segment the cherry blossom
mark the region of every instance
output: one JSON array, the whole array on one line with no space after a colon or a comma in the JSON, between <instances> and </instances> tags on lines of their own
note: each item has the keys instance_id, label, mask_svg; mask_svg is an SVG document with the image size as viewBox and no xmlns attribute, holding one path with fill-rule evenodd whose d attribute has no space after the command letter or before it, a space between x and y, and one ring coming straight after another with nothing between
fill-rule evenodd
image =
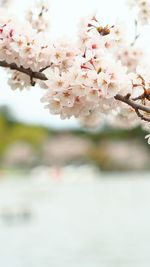
<instances>
[{"instance_id":1,"label":"cherry blossom","mask_svg":"<svg viewBox=\"0 0 150 267\"><path fill-rule=\"evenodd\" d=\"M17 89L22 90L37 85L43 89L43 96L41 100L50 113L59 115L63 119L74 117L80 120L83 125L94 126L102 123L105 117L110 124L128 128L140 125L149 133L150 129L150 114L150 61L144 50L135 45L138 35L135 36L135 40L131 45L127 39L126 30L126 25L122 22L118 20L111 25L103 25L102 21L98 20L95 14L82 18L78 26L77 40L69 40L69 38L60 38L53 41L48 32L49 27L48 18L48 12L49 8L44 0L39 2L31 9L27 11L25 20L22 24L13 14L9 14L6 9L0 9L0 66L8 69L8 82L13 90ZM150 16L150 6L148 1L144 0L133 0L128 2L137 10L140 23L144 24L148 23ZM150 139L148 134L148 144Z\"/></svg>"},{"instance_id":2,"label":"cherry blossom","mask_svg":"<svg viewBox=\"0 0 150 267\"><path fill-rule=\"evenodd\" d=\"M144 25L148 23L150 19L150 4L149 0L128 0L128 3L131 8L136 7L138 15L138 21L142 24Z\"/></svg>"},{"instance_id":3,"label":"cherry blossom","mask_svg":"<svg viewBox=\"0 0 150 267\"><path fill-rule=\"evenodd\" d=\"M40 1L35 3L35 5L34 5L27 10L26 15L26 20L29 21L29 22L33 28L34 29L38 31L36 32L43 32L49 29L49 6L48 1L42 0Z\"/></svg>"}]
</instances>

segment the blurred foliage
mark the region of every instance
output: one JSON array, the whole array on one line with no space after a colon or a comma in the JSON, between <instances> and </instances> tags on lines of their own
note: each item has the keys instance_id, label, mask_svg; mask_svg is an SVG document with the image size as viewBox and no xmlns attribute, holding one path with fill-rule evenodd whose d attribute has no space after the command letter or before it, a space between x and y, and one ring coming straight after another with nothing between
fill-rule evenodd
<instances>
[{"instance_id":1,"label":"blurred foliage","mask_svg":"<svg viewBox=\"0 0 150 267\"><path fill-rule=\"evenodd\" d=\"M12 117L11 113L7 107L1 107L0 110L0 141L1 139L0 146L0 155L4 152L9 145L16 142L21 141L28 143L35 148L38 148L43 141L49 135L49 131L45 128L43 127L30 125L21 123L21 122L16 121L16 119Z\"/></svg>"},{"instance_id":2,"label":"blurred foliage","mask_svg":"<svg viewBox=\"0 0 150 267\"><path fill-rule=\"evenodd\" d=\"M95 164L104 170L122 169L126 169L126 167L118 164L109 156L109 145L107 149L108 144L116 143L120 141L124 142L135 143L139 145L139 149L144 148L145 153L149 155L150 151L146 141L144 140L145 132L139 128L134 129L130 130L118 129L112 129L105 125L104 129L91 131L86 129L62 130L57 131L57 130L52 129L40 126L27 124L18 121L12 116L12 112L6 107L0 107L0 157L1 160L9 147L13 144L18 142L22 142L30 145L33 149L35 153L38 160L37 164L39 164L43 145L46 140L51 140L51 138L63 135L75 136L87 141L92 145L88 152L83 159L78 159L90 163ZM0 162L2 164L2 159ZM123 145L126 146L126 143Z\"/></svg>"}]
</instances>

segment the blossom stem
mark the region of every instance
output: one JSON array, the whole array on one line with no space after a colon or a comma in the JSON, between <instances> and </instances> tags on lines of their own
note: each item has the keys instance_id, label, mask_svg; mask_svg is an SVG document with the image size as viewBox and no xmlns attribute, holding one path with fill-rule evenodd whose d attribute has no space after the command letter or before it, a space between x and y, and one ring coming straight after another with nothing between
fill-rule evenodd
<instances>
[{"instance_id":1,"label":"blossom stem","mask_svg":"<svg viewBox=\"0 0 150 267\"><path fill-rule=\"evenodd\" d=\"M136 19L135 21L135 34L133 42L132 41L131 46L134 46L136 42L140 36L140 34L138 32L138 23Z\"/></svg>"}]
</instances>

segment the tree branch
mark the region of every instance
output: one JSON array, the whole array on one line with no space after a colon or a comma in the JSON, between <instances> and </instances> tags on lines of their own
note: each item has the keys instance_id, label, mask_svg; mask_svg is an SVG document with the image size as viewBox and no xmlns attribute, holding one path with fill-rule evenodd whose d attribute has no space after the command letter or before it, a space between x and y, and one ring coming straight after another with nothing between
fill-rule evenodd
<instances>
[{"instance_id":1,"label":"tree branch","mask_svg":"<svg viewBox=\"0 0 150 267\"><path fill-rule=\"evenodd\" d=\"M118 100L128 105L134 109L138 117L145 121L150 122L150 116L149 118L144 116L140 111L146 112L150 114L150 107L148 107L144 105L136 103L135 101L130 99L130 96L132 95L128 94L125 96L119 95L121 94L117 94L114 98L117 100Z\"/></svg>"},{"instance_id":2,"label":"tree branch","mask_svg":"<svg viewBox=\"0 0 150 267\"><path fill-rule=\"evenodd\" d=\"M33 70L29 68L27 69L22 66L18 67L15 63L8 63L5 61L0 61L0 67L8 68L12 70L16 70L29 76L30 76L32 82L34 78L36 79L43 80L43 81L47 80L47 78L43 72L42 74L43 69L38 72L31 71Z\"/></svg>"},{"instance_id":3,"label":"tree branch","mask_svg":"<svg viewBox=\"0 0 150 267\"><path fill-rule=\"evenodd\" d=\"M117 100L122 102L128 105L134 109L138 117L145 121L150 122L150 116L149 118L144 116L141 112L142 111L150 114L150 107L144 106L146 105L139 104L136 102L134 102L143 98L143 95L139 97L134 99L130 99L131 95L129 94L128 94L125 96L123 96L119 94L117 94L114 98ZM22 66L18 67L17 64L13 63L8 63L5 61L0 61L0 67L8 68L12 70L16 70L29 76L31 80L31 85L33 86L35 85L35 81L32 79L36 79L44 81L48 80L48 79L44 73L41 72L47 68L51 66L48 66L42 69L38 72L31 71L33 70L29 68L27 69ZM145 96L149 101L150 99L150 94L146 94Z\"/></svg>"}]
</instances>

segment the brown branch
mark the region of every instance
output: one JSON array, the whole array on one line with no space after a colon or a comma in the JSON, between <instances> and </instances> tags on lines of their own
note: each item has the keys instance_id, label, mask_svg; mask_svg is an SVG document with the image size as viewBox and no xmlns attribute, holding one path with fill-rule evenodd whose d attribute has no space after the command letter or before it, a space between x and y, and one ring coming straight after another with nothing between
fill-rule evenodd
<instances>
[{"instance_id":1,"label":"brown branch","mask_svg":"<svg viewBox=\"0 0 150 267\"><path fill-rule=\"evenodd\" d=\"M131 99L134 101L141 100L145 100L146 99L150 101L150 90L148 89L149 90L145 90L143 91L145 92L137 97Z\"/></svg>"},{"instance_id":2,"label":"brown branch","mask_svg":"<svg viewBox=\"0 0 150 267\"><path fill-rule=\"evenodd\" d=\"M135 110L136 113L139 118L142 118L140 119L148 122L150 122L150 118L147 118L142 114L141 113L139 110Z\"/></svg>"},{"instance_id":3,"label":"brown branch","mask_svg":"<svg viewBox=\"0 0 150 267\"><path fill-rule=\"evenodd\" d=\"M131 99L134 101L141 100L143 100L145 99L145 95L143 94L139 96Z\"/></svg>"},{"instance_id":4,"label":"brown branch","mask_svg":"<svg viewBox=\"0 0 150 267\"><path fill-rule=\"evenodd\" d=\"M122 102L128 105L134 109L138 117L145 121L146 121L150 122L150 118L145 117L142 113L141 115L141 111L146 112L150 114L150 107L144 106L146 105L139 104L136 102L134 101L136 101L143 98L143 95L139 96L139 97L134 99L130 99L131 95L129 94L128 94L125 96L123 96L119 94L117 94L114 98L117 100ZM49 66L40 70L41 71L37 72L31 71L33 70L29 68L27 69L22 66L18 67L17 64L13 63L8 63L5 61L0 61L0 67L8 68L12 70L16 70L29 76L31 81L31 85L34 86L35 84L34 78L35 79L36 79L44 81L48 80L48 79L44 73L42 73L42 71L51 66ZM150 97L149 93L148 92L145 96L149 101Z\"/></svg>"},{"instance_id":5,"label":"brown branch","mask_svg":"<svg viewBox=\"0 0 150 267\"><path fill-rule=\"evenodd\" d=\"M47 81L47 78L44 73L43 74L41 69L39 72L31 71L33 70L29 68L27 69L22 66L18 67L15 63L8 63L5 61L0 61L0 67L8 68L12 70L16 70L29 76L30 76L31 81L33 82L33 79L37 79L45 81L46 79Z\"/></svg>"},{"instance_id":6,"label":"brown branch","mask_svg":"<svg viewBox=\"0 0 150 267\"><path fill-rule=\"evenodd\" d=\"M118 100L128 105L134 109L138 117L145 121L150 122L150 118L146 117L143 114L142 115L140 111L146 112L150 114L150 107L144 106L146 105L139 104L133 100L130 99L130 96L132 95L128 94L125 96L119 95L121 94L117 94L114 98L117 100Z\"/></svg>"}]
</instances>

